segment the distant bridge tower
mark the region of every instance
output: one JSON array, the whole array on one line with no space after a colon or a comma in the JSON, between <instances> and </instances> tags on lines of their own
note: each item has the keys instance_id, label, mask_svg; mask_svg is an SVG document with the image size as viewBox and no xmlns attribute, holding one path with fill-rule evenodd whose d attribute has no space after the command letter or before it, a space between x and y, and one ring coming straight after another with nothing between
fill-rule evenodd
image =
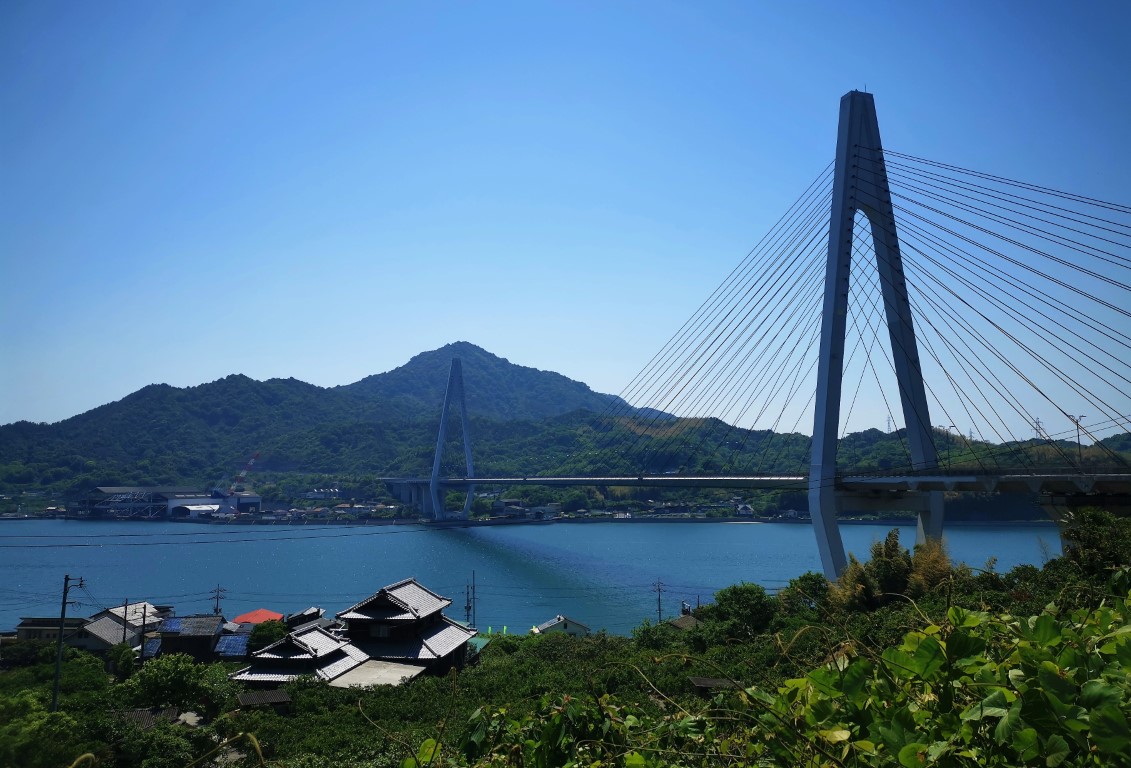
<instances>
[{"instance_id":1,"label":"distant bridge tower","mask_svg":"<svg viewBox=\"0 0 1131 768\"><path fill-rule=\"evenodd\" d=\"M873 95L853 90L841 98L822 324L809 485L809 504L825 576L836 578L847 564L837 520L837 512L876 509L876 502L865 498L854 498L838 491L836 462L855 213L861 212L870 224L893 359L914 471L937 469L937 455L930 434L930 420L888 184ZM930 491L900 502L902 510L913 506L918 513L917 541L942 537L943 503L941 491Z\"/></svg>"},{"instance_id":2,"label":"distant bridge tower","mask_svg":"<svg viewBox=\"0 0 1131 768\"><path fill-rule=\"evenodd\" d=\"M429 495L430 509L424 510L435 519L440 520L448 517L444 506L445 486L440 480L441 459L447 432L448 420L453 402L458 402L466 466L466 477L474 477L469 427L463 381L461 359L453 358L451 364L438 433L433 467L429 485ZM467 496L461 513L454 515L467 519L474 496L474 485L467 488Z\"/></svg>"}]
</instances>

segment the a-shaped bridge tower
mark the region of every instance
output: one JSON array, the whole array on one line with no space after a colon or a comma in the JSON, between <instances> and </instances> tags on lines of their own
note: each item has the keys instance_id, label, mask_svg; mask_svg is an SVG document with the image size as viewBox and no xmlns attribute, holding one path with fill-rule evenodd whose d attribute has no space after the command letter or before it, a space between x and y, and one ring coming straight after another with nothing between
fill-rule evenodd
<instances>
[{"instance_id":1,"label":"a-shaped bridge tower","mask_svg":"<svg viewBox=\"0 0 1131 768\"><path fill-rule=\"evenodd\" d=\"M809 485L809 503L824 572L831 576L840 573L847 564L836 516L839 511L863 511L876 508L874 499L838 490L836 456L845 354L845 340L856 212L865 215L870 226L892 354L913 467L919 473L937 468L936 450L929 431L931 423L904 274L873 97L868 93L852 91L841 98L821 332ZM941 537L943 516L942 492L929 490L910 503L918 507L918 541ZM901 509L909 507L909 499L901 500Z\"/></svg>"}]
</instances>

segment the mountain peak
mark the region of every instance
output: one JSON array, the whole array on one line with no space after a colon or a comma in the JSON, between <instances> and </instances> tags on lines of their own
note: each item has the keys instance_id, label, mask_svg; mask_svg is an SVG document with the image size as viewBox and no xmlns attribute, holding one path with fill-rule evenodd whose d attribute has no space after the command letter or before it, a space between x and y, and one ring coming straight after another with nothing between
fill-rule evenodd
<instances>
[{"instance_id":1,"label":"mountain peak","mask_svg":"<svg viewBox=\"0 0 1131 768\"><path fill-rule=\"evenodd\" d=\"M497 420L538 419L582 409L602 411L609 402L610 396L594 392L586 385L558 374L515 364L467 341L456 341L433 350L417 354L404 365L386 373L373 375L343 388L354 394L397 402L402 407L417 408L423 413L437 413L442 405L451 361L457 357L461 360L467 406L470 413Z\"/></svg>"}]
</instances>

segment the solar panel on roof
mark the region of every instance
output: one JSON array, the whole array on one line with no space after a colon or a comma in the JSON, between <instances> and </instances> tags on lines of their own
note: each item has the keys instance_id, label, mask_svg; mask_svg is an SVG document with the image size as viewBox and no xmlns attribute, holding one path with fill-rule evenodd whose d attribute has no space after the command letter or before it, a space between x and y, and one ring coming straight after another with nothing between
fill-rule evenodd
<instances>
[{"instance_id":1,"label":"solar panel on roof","mask_svg":"<svg viewBox=\"0 0 1131 768\"><path fill-rule=\"evenodd\" d=\"M250 634L234 634L219 637L216 647L216 652L222 657L242 657L246 655L250 638Z\"/></svg>"},{"instance_id":2,"label":"solar panel on roof","mask_svg":"<svg viewBox=\"0 0 1131 768\"><path fill-rule=\"evenodd\" d=\"M178 617L171 617L165 619L159 627L159 632L181 632L182 628L182 618Z\"/></svg>"}]
</instances>

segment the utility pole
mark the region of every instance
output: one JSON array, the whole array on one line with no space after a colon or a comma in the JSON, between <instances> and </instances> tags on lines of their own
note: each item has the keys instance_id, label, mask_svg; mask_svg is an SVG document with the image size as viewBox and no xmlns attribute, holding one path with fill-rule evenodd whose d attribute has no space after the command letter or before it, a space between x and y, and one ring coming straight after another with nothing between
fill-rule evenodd
<instances>
[{"instance_id":1,"label":"utility pole","mask_svg":"<svg viewBox=\"0 0 1131 768\"><path fill-rule=\"evenodd\" d=\"M127 642L128 616L128 598L124 598L123 604L122 625L122 642L123 644Z\"/></svg>"},{"instance_id":2,"label":"utility pole","mask_svg":"<svg viewBox=\"0 0 1131 768\"><path fill-rule=\"evenodd\" d=\"M57 642L55 670L51 708L50 712L56 712L58 708L58 698L61 674L61 668L66 617L67 600L72 577L65 574ZM83 588L84 584L80 576L77 587Z\"/></svg>"},{"instance_id":3,"label":"utility pole","mask_svg":"<svg viewBox=\"0 0 1131 768\"><path fill-rule=\"evenodd\" d=\"M226 589L222 588L218 583L216 587L213 591L212 589L214 601L214 615L220 615L221 613L220 603L222 596L226 593Z\"/></svg>"},{"instance_id":4,"label":"utility pole","mask_svg":"<svg viewBox=\"0 0 1131 768\"><path fill-rule=\"evenodd\" d=\"M145 646L146 638L146 619L147 603L143 601L143 609L141 627L139 661L144 661Z\"/></svg>"},{"instance_id":5,"label":"utility pole","mask_svg":"<svg viewBox=\"0 0 1131 768\"><path fill-rule=\"evenodd\" d=\"M1081 422L1085 415L1080 415L1076 417L1069 416L1069 419L1073 421L1076 427L1078 451L1078 463L1082 470L1082 457Z\"/></svg>"},{"instance_id":6,"label":"utility pole","mask_svg":"<svg viewBox=\"0 0 1131 768\"><path fill-rule=\"evenodd\" d=\"M657 624L662 623L662 610L661 597L663 590L663 585L662 581L658 580L654 583L653 588L657 594Z\"/></svg>"},{"instance_id":7,"label":"utility pole","mask_svg":"<svg viewBox=\"0 0 1131 768\"><path fill-rule=\"evenodd\" d=\"M472 627L477 627L477 604L476 581L475 569L472 572L471 593L472 615Z\"/></svg>"},{"instance_id":8,"label":"utility pole","mask_svg":"<svg viewBox=\"0 0 1131 768\"><path fill-rule=\"evenodd\" d=\"M469 584L465 584L465 620L470 626L471 620L471 609L470 586Z\"/></svg>"}]
</instances>

